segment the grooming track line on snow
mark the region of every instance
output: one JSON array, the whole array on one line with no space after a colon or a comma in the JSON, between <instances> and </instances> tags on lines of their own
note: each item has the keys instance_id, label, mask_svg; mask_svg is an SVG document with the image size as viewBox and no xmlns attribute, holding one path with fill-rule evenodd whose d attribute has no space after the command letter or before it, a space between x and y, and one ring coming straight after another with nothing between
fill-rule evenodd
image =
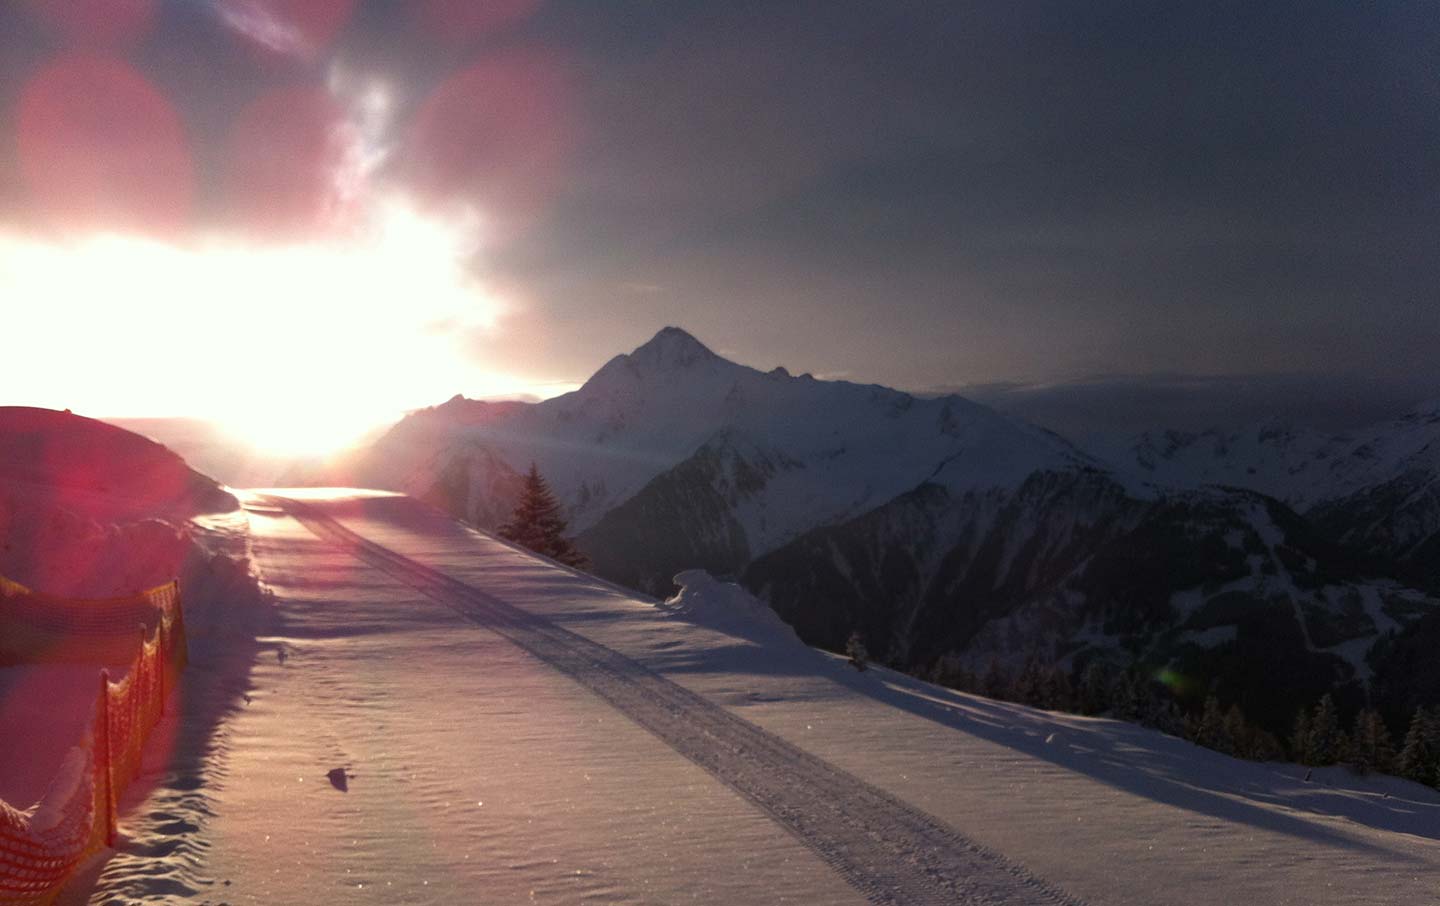
<instances>
[{"instance_id":1,"label":"grooming track line on snow","mask_svg":"<svg viewBox=\"0 0 1440 906\"><path fill-rule=\"evenodd\" d=\"M1083 906L1083 902L1036 877L1017 864L977 844L949 826L815 756L767 732L621 654L364 538L311 506L284 497L273 500L312 532L504 637L548 665L559 670L750 801L817 854L872 903L899 906L1058 904Z\"/></svg>"}]
</instances>

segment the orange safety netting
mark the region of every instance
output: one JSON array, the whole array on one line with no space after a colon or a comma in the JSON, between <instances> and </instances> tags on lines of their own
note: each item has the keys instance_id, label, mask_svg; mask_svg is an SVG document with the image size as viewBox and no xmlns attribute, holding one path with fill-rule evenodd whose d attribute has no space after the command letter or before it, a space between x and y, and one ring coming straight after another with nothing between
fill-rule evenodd
<instances>
[{"instance_id":1,"label":"orange safety netting","mask_svg":"<svg viewBox=\"0 0 1440 906\"><path fill-rule=\"evenodd\" d=\"M178 584L171 582L134 595L99 599L65 598L39 593L0 575L0 664L67 663L128 664L134 655L136 636L150 634L165 615L173 621L182 621L178 605Z\"/></svg>"},{"instance_id":2,"label":"orange safety netting","mask_svg":"<svg viewBox=\"0 0 1440 906\"><path fill-rule=\"evenodd\" d=\"M108 670L101 670L92 728L88 738L65 758L40 805L24 813L0 801L0 906L29 906L51 902L66 879L87 859L114 842L118 802L127 784L140 772L145 740L162 716L167 694L188 660L178 583L172 582L129 598L77 602L37 594L19 584L0 576L0 623L6 630L47 602L63 609L113 608L118 616L101 615L72 624L65 619L43 618L47 633L71 629L76 624L100 638L106 625L130 638L130 662L121 681L111 681ZM141 605L153 616L153 625L142 633L143 620L126 623ZM38 660L45 661L54 649L40 650Z\"/></svg>"}]
</instances>

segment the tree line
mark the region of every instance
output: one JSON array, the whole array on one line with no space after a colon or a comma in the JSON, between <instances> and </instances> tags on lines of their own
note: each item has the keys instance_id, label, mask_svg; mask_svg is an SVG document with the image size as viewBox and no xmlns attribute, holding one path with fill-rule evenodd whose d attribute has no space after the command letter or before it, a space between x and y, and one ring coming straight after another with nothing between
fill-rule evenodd
<instances>
[{"instance_id":1,"label":"tree line","mask_svg":"<svg viewBox=\"0 0 1440 906\"><path fill-rule=\"evenodd\" d=\"M1440 789L1440 708L1416 707L1399 745L1381 714L1373 708L1362 708L1346 728L1330 694L1296 714L1290 736L1284 740L1250 720L1236 702L1225 708L1213 693L1197 707L1184 708L1162 679L1136 668L1123 669L1096 659L1073 671L1047 663L1034 653L1015 671L992 659L984 673L974 674L953 658L940 658L922 678L951 688L1048 710L1116 718L1154 728L1226 754L1255 761L1291 760L1307 766L1345 765L1358 772L1393 774ZM566 565L585 569L588 561L567 536L560 505L532 462L516 510L498 535ZM846 652L852 665L863 671L870 659L859 632L851 635Z\"/></svg>"},{"instance_id":2,"label":"tree line","mask_svg":"<svg viewBox=\"0 0 1440 906\"><path fill-rule=\"evenodd\" d=\"M1363 708L1346 727L1330 694L1296 714L1290 735L1283 739L1250 721L1236 702L1225 708L1213 693L1198 708L1184 709L1162 680L1136 668L1122 669L1104 661L1091 661L1075 672L1043 661L1031 655L1017 671L993 659L983 673L974 673L952 658L940 658L922 679L959 690L1048 710L1116 718L1150 727L1232 756L1259 761L1291 760L1307 766L1344 765L1359 773L1378 772L1402 777L1440 789L1440 707L1419 707L1413 711L1404 734L1398 741L1377 709Z\"/></svg>"}]
</instances>

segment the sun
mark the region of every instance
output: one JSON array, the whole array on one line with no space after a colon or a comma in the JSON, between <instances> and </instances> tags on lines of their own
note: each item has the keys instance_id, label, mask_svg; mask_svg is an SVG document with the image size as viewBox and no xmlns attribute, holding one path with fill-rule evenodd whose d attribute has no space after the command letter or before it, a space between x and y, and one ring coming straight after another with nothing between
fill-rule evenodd
<instances>
[{"instance_id":1,"label":"sun","mask_svg":"<svg viewBox=\"0 0 1440 906\"><path fill-rule=\"evenodd\" d=\"M515 392L526 384L513 376L488 372L467 353L467 340L495 331L508 306L474 278L470 265L477 250L478 224L472 219L435 220L398 201L380 204L366 229L342 238L268 245L216 238L180 244L117 234L58 240L0 234L0 299L7 330L7 354L0 358L0 377L13 402L62 408L100 416L185 416L205 418L256 449L275 454L316 455L337 450L417 407L431 405L459 391L472 395Z\"/></svg>"}]
</instances>

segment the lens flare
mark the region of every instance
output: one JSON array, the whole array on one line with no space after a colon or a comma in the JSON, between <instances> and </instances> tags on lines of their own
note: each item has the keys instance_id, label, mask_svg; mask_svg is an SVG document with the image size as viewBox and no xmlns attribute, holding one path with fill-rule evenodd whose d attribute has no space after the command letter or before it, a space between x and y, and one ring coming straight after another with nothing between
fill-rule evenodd
<instances>
[{"instance_id":1,"label":"lens flare","mask_svg":"<svg viewBox=\"0 0 1440 906\"><path fill-rule=\"evenodd\" d=\"M307 233L333 225L342 218L346 166L359 140L338 103L323 87L300 87L275 91L254 101L241 112L231 134L227 150L228 164L227 196L230 209L242 228L273 237Z\"/></svg>"},{"instance_id":2,"label":"lens flare","mask_svg":"<svg viewBox=\"0 0 1440 906\"><path fill-rule=\"evenodd\" d=\"M1179 672L1167 666L1155 673L1154 679L1170 690L1177 698L1186 699L1193 697L1200 691L1200 686L1193 678Z\"/></svg>"},{"instance_id":3,"label":"lens flare","mask_svg":"<svg viewBox=\"0 0 1440 906\"><path fill-rule=\"evenodd\" d=\"M406 161L410 183L426 198L439 204L457 196L478 199L489 209L504 213L506 222L523 223L539 215L560 186L565 164L576 132L568 79L560 61L550 55L520 51L510 51L487 58L450 77L422 104L409 134Z\"/></svg>"},{"instance_id":4,"label":"lens flare","mask_svg":"<svg viewBox=\"0 0 1440 906\"><path fill-rule=\"evenodd\" d=\"M193 168L189 146L178 114L160 91L123 61L96 56L69 55L52 62L33 77L24 88L18 108L18 152L21 172L37 213L52 225L68 231L103 229L165 234L177 233L188 221L193 193Z\"/></svg>"},{"instance_id":5,"label":"lens flare","mask_svg":"<svg viewBox=\"0 0 1440 906\"><path fill-rule=\"evenodd\" d=\"M448 45L463 45L513 26L531 17L541 6L541 0L489 0L485 3L474 0L421 0L410 5L420 23L433 39Z\"/></svg>"},{"instance_id":6,"label":"lens flare","mask_svg":"<svg viewBox=\"0 0 1440 906\"><path fill-rule=\"evenodd\" d=\"M136 43L149 32L158 6L158 0L26 0L27 5L36 18L64 37L72 45L94 49L127 47Z\"/></svg>"},{"instance_id":7,"label":"lens flare","mask_svg":"<svg viewBox=\"0 0 1440 906\"><path fill-rule=\"evenodd\" d=\"M330 45L351 17L355 0L218 0L216 9L222 22L244 39L263 61L290 59L314 60Z\"/></svg>"},{"instance_id":8,"label":"lens flare","mask_svg":"<svg viewBox=\"0 0 1440 906\"><path fill-rule=\"evenodd\" d=\"M430 405L461 390L473 396L529 391L526 381L486 370L468 350L475 337L495 333L508 306L471 274L480 239L478 219L437 220L396 199L379 201L366 227L357 233L322 240L271 244L220 238L182 244L132 235L100 235L60 242L0 234L0 298L6 303L7 355L0 359L0 383L13 388L34 388L28 403L111 417L185 415L211 419L268 452L319 453L334 450L413 408Z\"/></svg>"}]
</instances>

